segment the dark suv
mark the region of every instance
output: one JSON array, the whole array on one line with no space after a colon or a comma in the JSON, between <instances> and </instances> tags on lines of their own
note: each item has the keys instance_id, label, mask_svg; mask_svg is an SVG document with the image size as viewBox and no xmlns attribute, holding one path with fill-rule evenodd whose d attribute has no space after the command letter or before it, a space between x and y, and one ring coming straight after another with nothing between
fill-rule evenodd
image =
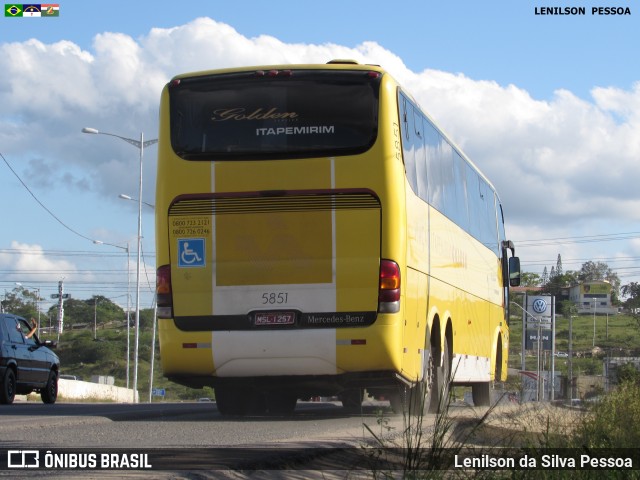
<instances>
[{"instance_id":1,"label":"dark suv","mask_svg":"<svg viewBox=\"0 0 640 480\"><path fill-rule=\"evenodd\" d=\"M48 348L55 346L52 341L40 342L35 334L30 338L26 338L26 334L31 330L29 323L23 318L15 315L3 313L0 317L0 404L12 404L16 394L28 394L35 391L40 393L43 403L55 404L58 392L58 375L60 364L58 356Z\"/></svg>"}]
</instances>

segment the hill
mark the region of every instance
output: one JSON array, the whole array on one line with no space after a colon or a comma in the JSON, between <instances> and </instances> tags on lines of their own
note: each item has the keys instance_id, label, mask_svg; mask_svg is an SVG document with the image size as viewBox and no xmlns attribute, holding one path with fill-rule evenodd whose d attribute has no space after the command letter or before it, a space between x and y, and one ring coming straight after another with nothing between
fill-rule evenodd
<instances>
[{"instance_id":1,"label":"hill","mask_svg":"<svg viewBox=\"0 0 640 480\"><path fill-rule=\"evenodd\" d=\"M603 359L607 357L640 357L640 323L638 318L628 315L597 316L589 315L581 315L573 317L572 361L574 374L595 375L603 375ZM522 345L522 318L513 316L510 323L510 351L509 366L516 369L521 369L520 356ZM556 319L556 352L569 353L569 320L559 315ZM569 358L564 356L556 358L555 369L565 376L568 372ZM533 351L531 356L526 358L526 368L535 371L537 359ZM550 363L550 354L546 353L544 360L548 370Z\"/></svg>"},{"instance_id":2,"label":"hill","mask_svg":"<svg viewBox=\"0 0 640 480\"><path fill-rule=\"evenodd\" d=\"M127 333L126 324L118 326L111 324L104 325L96 331L96 338L94 339L93 325L63 332L55 350L61 361L60 374L73 375L90 382L92 375L113 376L115 385L125 387L127 383ZM156 341L153 382L152 388L164 389L166 393L164 400L172 401L196 399L200 397L210 397L214 394L211 389L192 389L173 383L163 377L160 359L160 351ZM139 337L138 390L141 401L148 401L150 381L152 333L150 329L141 329ZM134 365L134 330L130 329L130 358L129 388L133 387ZM56 340L56 336L52 334L42 334L41 340L49 339ZM161 397L153 397L153 400L161 400Z\"/></svg>"},{"instance_id":3,"label":"hill","mask_svg":"<svg viewBox=\"0 0 640 480\"><path fill-rule=\"evenodd\" d=\"M61 337L56 350L61 360L61 373L80 377L89 381L93 375L114 376L116 386L126 387L127 365L127 338L126 323L111 322L102 325L98 328L94 339L93 325L80 326L76 329L65 331ZM594 336L594 317L586 315L573 318L573 349L572 366L574 374L599 375L603 374L603 357L640 357L640 327L637 318L627 315L595 316L595 338ZM163 375L161 365L161 352L156 344L154 367L153 388L165 388L166 395L165 400L188 400L213 396L213 390L206 388L201 390L188 388L169 381ZM150 328L141 328L139 339L138 389L141 400L147 401L149 393L151 362L151 345L152 333ZM510 325L510 368L521 369L520 357L522 336L522 320L513 316ZM556 352L569 352L569 321L561 317L557 317ZM134 331L130 329L130 363L129 386L133 383ZM566 356L555 360L555 369L563 375L567 375L569 360ZM534 371L537 367L537 356L531 355L526 358L526 368ZM550 355L546 353L543 360L543 368L550 369ZM55 339L54 335L43 334L42 339Z\"/></svg>"}]
</instances>

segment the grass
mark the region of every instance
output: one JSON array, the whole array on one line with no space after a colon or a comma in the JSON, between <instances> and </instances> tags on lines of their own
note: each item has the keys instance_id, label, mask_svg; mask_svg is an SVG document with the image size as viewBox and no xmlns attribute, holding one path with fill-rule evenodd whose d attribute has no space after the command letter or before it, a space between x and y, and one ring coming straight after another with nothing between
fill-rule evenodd
<instances>
[{"instance_id":1,"label":"grass","mask_svg":"<svg viewBox=\"0 0 640 480\"><path fill-rule=\"evenodd\" d=\"M384 437L382 429L375 436L372 428L368 430L379 448L400 448L404 455L401 478L396 474L400 471L375 471L374 478L400 478L423 479L441 478L582 479L640 479L640 373L633 368L625 368L618 387L601 396L601 401L589 404L588 410L578 410L541 403L495 405L490 408L451 408L452 396L448 398L446 407L430 421L422 412L403 411L404 430L401 435L392 438ZM573 352L581 352L582 357L572 357L574 375L580 373L602 373L603 358L592 353L594 344L610 356L640 356L640 329L636 317L617 315L608 318L595 316L595 338L593 316L580 316L573 319ZM524 450L535 464L509 470L499 470L452 467L452 457L458 454L479 457L483 455L519 459ZM603 456L606 461L625 462L632 458L635 471L623 467L591 469L589 465L583 468L579 464L580 455ZM511 322L511 366L520 369L520 348L522 337L522 320ZM556 351L568 351L569 335L568 320L558 316L556 331ZM556 370L567 373L569 360L557 358L555 364ZM507 387L511 391L519 380L512 377ZM451 393L460 396L463 390L456 386ZM572 466L572 460L577 467L558 469L558 465Z\"/></svg>"},{"instance_id":2,"label":"grass","mask_svg":"<svg viewBox=\"0 0 640 480\"><path fill-rule=\"evenodd\" d=\"M594 334L594 319L592 315L582 315L573 317L572 365L573 375L603 375L603 357L617 357L640 356L640 325L637 318L627 315L597 316L595 318L595 338ZM510 351L509 366L516 369L521 369L522 322L521 318L512 317L510 324ZM559 315L556 319L556 352L569 352L569 320ZM563 375L568 375L569 359L556 357L555 362L555 370ZM525 357L527 370L537 370L537 358L534 352L529 352L531 356ZM543 359L546 370L550 369L551 358L550 352L546 352ZM594 345L599 348L593 356Z\"/></svg>"},{"instance_id":3,"label":"grass","mask_svg":"<svg viewBox=\"0 0 640 480\"><path fill-rule=\"evenodd\" d=\"M640 356L640 325L637 318L627 315L616 315L595 317L595 338L594 334L594 317L590 315L582 315L573 317L573 352L591 352L594 345L608 351L618 352L627 350L634 351ZM569 328L569 320L561 316L556 316L556 350L568 352ZM510 346L512 354L520 351L522 339L522 318L512 316L510 323Z\"/></svg>"},{"instance_id":4,"label":"grass","mask_svg":"<svg viewBox=\"0 0 640 480\"><path fill-rule=\"evenodd\" d=\"M126 329L106 328L97 330L97 342L94 338L93 330L68 330L62 334L55 350L61 361L61 374L75 375L88 382L93 375L106 376L113 376L117 387L126 387L126 355ZM165 398L153 397L154 401L165 400L169 401L192 400L202 397L213 397L212 389L197 390L182 386L171 382L163 376L159 349L156 344L154 367L153 388L164 388L166 392ZM150 364L152 331L141 330L139 338L138 393L141 400L146 400L149 394L151 363ZM131 333L129 386L132 387L134 363L133 333ZM57 336L41 335L41 340L57 340Z\"/></svg>"},{"instance_id":5,"label":"grass","mask_svg":"<svg viewBox=\"0 0 640 480\"><path fill-rule=\"evenodd\" d=\"M489 408L451 408L451 402L430 421L420 412L403 412L404 430L400 436L384 437L384 427L377 430L366 428L375 441L373 451L381 458L385 452L403 452L402 465L390 470L376 469L372 471L372 478L431 479L448 478L481 479L489 478L534 479L640 479L640 453L637 448L640 443L640 374L624 383L586 411L564 408L542 403L495 405ZM483 468L460 468L462 458L479 459L483 457L492 458L499 462L513 461L514 468L501 469ZM592 459L604 458L606 462L618 462L618 467L592 468L590 464L581 465L582 456L587 455ZM635 469L625 468L631 460ZM378 425L386 424L379 420ZM454 461L455 455L461 458Z\"/></svg>"}]
</instances>

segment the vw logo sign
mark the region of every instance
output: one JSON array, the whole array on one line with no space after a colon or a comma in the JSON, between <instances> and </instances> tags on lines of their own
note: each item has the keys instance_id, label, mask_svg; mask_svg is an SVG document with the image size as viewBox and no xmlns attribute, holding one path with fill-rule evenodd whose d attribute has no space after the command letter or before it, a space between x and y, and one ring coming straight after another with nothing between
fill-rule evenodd
<instances>
[{"instance_id":1,"label":"vw logo sign","mask_svg":"<svg viewBox=\"0 0 640 480\"><path fill-rule=\"evenodd\" d=\"M540 314L545 312L547 308L547 304L545 300L539 298L534 301L532 305L533 311L539 314Z\"/></svg>"}]
</instances>

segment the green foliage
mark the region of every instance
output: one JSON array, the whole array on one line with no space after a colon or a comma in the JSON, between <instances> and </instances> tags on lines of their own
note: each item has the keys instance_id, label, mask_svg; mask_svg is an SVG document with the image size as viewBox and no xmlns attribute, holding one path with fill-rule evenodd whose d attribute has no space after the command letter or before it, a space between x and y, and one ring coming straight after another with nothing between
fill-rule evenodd
<instances>
[{"instance_id":1,"label":"green foliage","mask_svg":"<svg viewBox=\"0 0 640 480\"><path fill-rule=\"evenodd\" d=\"M153 314L154 314L152 309L145 309L140 311L139 324L140 322L140 328L144 330L151 329L153 325ZM133 313L131 316L132 325L135 319Z\"/></svg>"},{"instance_id":2,"label":"green foliage","mask_svg":"<svg viewBox=\"0 0 640 480\"><path fill-rule=\"evenodd\" d=\"M628 309L632 311L636 309L640 308L640 283L634 282L630 282L629 284L622 286L621 291L622 296L627 298L624 303L624 306Z\"/></svg>"},{"instance_id":3,"label":"green foliage","mask_svg":"<svg viewBox=\"0 0 640 480\"><path fill-rule=\"evenodd\" d=\"M125 387L127 372L127 334L126 325L118 326L99 327L95 341L92 324L81 330L66 329L61 336L56 349L61 361L61 373L75 375L88 382L93 375L114 376L116 386ZM138 393L145 402L148 398L150 385L152 328L153 310L141 310L140 319L138 381ZM209 388L203 390L193 389L176 384L163 377L159 348L156 341L153 388L164 388L167 396L162 399L154 396L153 401L168 400L166 401L189 400L205 397L213 398L213 390ZM134 328L130 332L130 359L129 386L132 387L134 371ZM48 339L57 340L57 334L53 333L39 336L44 340Z\"/></svg>"},{"instance_id":4,"label":"green foliage","mask_svg":"<svg viewBox=\"0 0 640 480\"><path fill-rule=\"evenodd\" d=\"M561 314L564 318L568 319L571 316L577 315L578 308L573 301L569 300L565 300L557 304L557 313Z\"/></svg>"},{"instance_id":5,"label":"green foliage","mask_svg":"<svg viewBox=\"0 0 640 480\"><path fill-rule=\"evenodd\" d=\"M618 367L616 371L617 378L619 384L631 383L640 386L640 372L632 363L628 363Z\"/></svg>"},{"instance_id":6,"label":"green foliage","mask_svg":"<svg viewBox=\"0 0 640 480\"><path fill-rule=\"evenodd\" d=\"M528 287L542 287L542 293L554 295L559 295L564 288L584 282L606 280L612 285L612 302L616 304L620 295L620 291L621 282L618 276L606 263L590 261L584 263L579 271L571 271L563 272L560 255L558 255L558 261L556 266L551 268L551 273L548 273L547 267L544 267L542 276L533 273L523 272L521 276L521 285ZM625 295L623 286L622 295ZM638 293L640 293L640 287L638 287ZM640 307L640 299L638 303Z\"/></svg>"},{"instance_id":7,"label":"green foliage","mask_svg":"<svg viewBox=\"0 0 640 480\"><path fill-rule=\"evenodd\" d=\"M618 276L605 262L598 262L588 261L582 265L578 278L582 282L606 280L607 281L616 287L620 285L620 281Z\"/></svg>"},{"instance_id":8,"label":"green foliage","mask_svg":"<svg viewBox=\"0 0 640 480\"><path fill-rule=\"evenodd\" d=\"M640 443L640 391L640 384L633 382L624 382L614 391L605 396L595 404L583 423L577 429L574 440L577 446L586 446L590 448L636 448Z\"/></svg>"},{"instance_id":9,"label":"green foliage","mask_svg":"<svg viewBox=\"0 0 640 480\"><path fill-rule=\"evenodd\" d=\"M543 286L543 293L554 295L559 295L560 291L568 286L578 283L577 277L577 273L573 271L569 271L565 273L560 275L552 275L548 280Z\"/></svg>"},{"instance_id":10,"label":"green foliage","mask_svg":"<svg viewBox=\"0 0 640 480\"><path fill-rule=\"evenodd\" d=\"M520 286L523 287L537 287L542 285L542 278L539 274L528 272L522 272Z\"/></svg>"},{"instance_id":11,"label":"green foliage","mask_svg":"<svg viewBox=\"0 0 640 480\"><path fill-rule=\"evenodd\" d=\"M595 345L601 347L605 356L640 356L640 329L637 322L633 317L626 315L613 315L608 317L604 316L596 316L596 328ZM574 375L603 375L603 358L592 358L593 339L593 327L594 319L593 315L570 315L573 317L572 368ZM520 369L521 365L522 314L517 315L517 307L512 309L512 316L510 322L510 344L509 367ZM556 316L556 351L569 352L569 319L563 316ZM555 371L567 376L569 368L569 358L555 358ZM532 370L537 370L537 358L533 352L528 352L532 355L526 357L525 368ZM549 370L551 357L548 353L544 358L544 368Z\"/></svg>"},{"instance_id":12,"label":"green foliage","mask_svg":"<svg viewBox=\"0 0 640 480\"><path fill-rule=\"evenodd\" d=\"M110 299L100 295L95 295L89 299L81 300L71 298L65 301L64 306L64 318L65 326L69 326L96 323L101 324L118 321L126 322L126 312ZM58 306L54 305L46 312L53 318L57 318Z\"/></svg>"},{"instance_id":13,"label":"green foliage","mask_svg":"<svg viewBox=\"0 0 640 480\"><path fill-rule=\"evenodd\" d=\"M4 299L2 302L3 311L21 316L27 319L32 318L38 318L38 303L41 299L37 290L29 290L19 285L10 292L5 292Z\"/></svg>"},{"instance_id":14,"label":"green foliage","mask_svg":"<svg viewBox=\"0 0 640 480\"><path fill-rule=\"evenodd\" d=\"M117 365L121 359L126 358L126 343L122 343L122 336L126 342L126 333L115 330L102 330L98 339L94 340L92 331L83 331L63 334L57 348L57 352L61 360L61 364L66 366L76 364L95 364L110 370L112 366Z\"/></svg>"}]
</instances>

